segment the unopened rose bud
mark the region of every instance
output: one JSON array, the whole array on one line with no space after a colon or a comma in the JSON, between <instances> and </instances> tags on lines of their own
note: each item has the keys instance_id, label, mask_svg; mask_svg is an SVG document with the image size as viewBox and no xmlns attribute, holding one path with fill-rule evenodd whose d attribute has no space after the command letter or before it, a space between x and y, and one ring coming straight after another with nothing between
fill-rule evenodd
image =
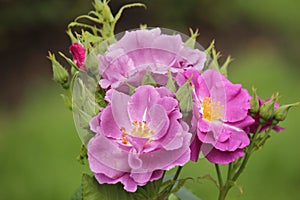
<instances>
[{"instance_id":1,"label":"unopened rose bud","mask_svg":"<svg viewBox=\"0 0 300 200\"><path fill-rule=\"evenodd\" d=\"M86 67L84 63L86 58L86 51L84 47L78 43L73 43L69 48L70 51L73 57L73 59L75 63L78 67L80 69L84 71L86 71Z\"/></svg>"},{"instance_id":2,"label":"unopened rose bud","mask_svg":"<svg viewBox=\"0 0 300 200\"><path fill-rule=\"evenodd\" d=\"M252 88L253 94L252 99L250 101L251 106L250 111L251 114L254 115L258 112L260 107L259 105L259 101L257 95L256 90L254 87Z\"/></svg>"},{"instance_id":3,"label":"unopened rose bud","mask_svg":"<svg viewBox=\"0 0 300 200\"><path fill-rule=\"evenodd\" d=\"M272 99L270 101L266 102L261 106L259 110L259 114L261 119L259 120L263 123L265 123L270 119L274 117L274 110L275 112L274 105L275 103L278 99L278 93L274 94L276 95L273 95Z\"/></svg>"},{"instance_id":4,"label":"unopened rose bud","mask_svg":"<svg viewBox=\"0 0 300 200\"><path fill-rule=\"evenodd\" d=\"M286 119L288 112L291 107L298 106L300 105L300 102L295 103L281 106L277 109L274 112L274 118L278 121L284 121Z\"/></svg>"},{"instance_id":5,"label":"unopened rose bud","mask_svg":"<svg viewBox=\"0 0 300 200\"><path fill-rule=\"evenodd\" d=\"M68 89L69 87L69 75L67 71L56 59L54 54L51 54L49 51L49 55L48 57L52 63L53 75L53 80L58 83L62 85L63 88Z\"/></svg>"}]
</instances>

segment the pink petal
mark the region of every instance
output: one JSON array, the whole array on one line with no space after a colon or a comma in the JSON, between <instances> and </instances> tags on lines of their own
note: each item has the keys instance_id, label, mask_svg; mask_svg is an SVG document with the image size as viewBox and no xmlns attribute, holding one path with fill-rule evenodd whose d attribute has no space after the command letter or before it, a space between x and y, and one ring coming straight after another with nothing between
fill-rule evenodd
<instances>
[{"instance_id":1,"label":"pink petal","mask_svg":"<svg viewBox=\"0 0 300 200\"><path fill-rule=\"evenodd\" d=\"M160 98L159 94L155 91L154 87L148 85L146 86L140 87L136 89L134 94L131 97L129 101L128 110L130 117L131 121L132 121L136 120L140 122L144 121L148 121L149 117L148 113L150 109L151 105L152 105Z\"/></svg>"},{"instance_id":2,"label":"pink petal","mask_svg":"<svg viewBox=\"0 0 300 200\"><path fill-rule=\"evenodd\" d=\"M131 122L128 113L128 108L129 96L123 93L121 93L115 90L113 90L112 95L112 100L111 104L113 117L119 128L125 127L124 128L127 130L131 130Z\"/></svg>"}]
</instances>

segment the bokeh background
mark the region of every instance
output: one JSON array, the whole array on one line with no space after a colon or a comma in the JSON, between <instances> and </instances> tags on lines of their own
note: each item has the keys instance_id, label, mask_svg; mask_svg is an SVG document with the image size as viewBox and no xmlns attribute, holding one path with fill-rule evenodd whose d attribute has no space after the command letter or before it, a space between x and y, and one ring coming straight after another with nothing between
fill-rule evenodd
<instances>
[{"instance_id":1,"label":"bokeh background","mask_svg":"<svg viewBox=\"0 0 300 200\"><path fill-rule=\"evenodd\" d=\"M80 183L82 171L87 169L76 161L80 148L80 141L75 130L71 113L66 109L60 96L63 90L51 80L51 64L46 58L48 49L54 52L61 51L67 54L70 43L65 33L67 24L77 16L88 12L91 7L91 0L0 0L0 53L1 57L0 100L0 199L18 200L53 199L68 199ZM138 27L141 23L173 29L188 34L188 27L199 28L201 34L197 41L206 48L212 39L216 39L216 46L226 58L230 53L235 59L230 68L229 78L249 89L253 86L257 87L261 97L266 98L277 90L281 95L280 103L300 101L300 67L300 38L300 1L292 0L248 0L139 0L147 4L147 10L140 8L134 8L126 11L117 26L117 32ZM298 199L300 187L300 139L299 128L300 108L292 109L287 120L281 125L286 127L286 131L275 133L264 149L253 156L246 170L237 183L244 187L244 195L240 195L237 188L231 191L228 199L248 200L253 199ZM204 180L196 183L189 182L187 186L204 200L216 199L217 191L212 182ZM202 176L210 173L214 176L214 167L202 159L198 165L191 163L183 171L182 176ZM111 0L110 4L114 13L124 4L133 1L125 0Z\"/></svg>"}]
</instances>

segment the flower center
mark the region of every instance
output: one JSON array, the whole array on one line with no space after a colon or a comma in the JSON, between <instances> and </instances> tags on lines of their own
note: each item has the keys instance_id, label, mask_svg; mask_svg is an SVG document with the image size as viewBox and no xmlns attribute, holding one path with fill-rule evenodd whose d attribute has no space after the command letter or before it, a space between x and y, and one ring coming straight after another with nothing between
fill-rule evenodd
<instances>
[{"instance_id":1,"label":"flower center","mask_svg":"<svg viewBox=\"0 0 300 200\"><path fill-rule=\"evenodd\" d=\"M127 130L123 127L120 129L122 133L121 138L122 136L122 143L124 144L128 144L129 142L126 137L128 135L136 136L139 137L148 138L154 135L154 133L148 126L147 122L145 121L139 122L136 120L135 119L132 123L133 127L131 131L132 132L127 132Z\"/></svg>"},{"instance_id":2,"label":"flower center","mask_svg":"<svg viewBox=\"0 0 300 200\"><path fill-rule=\"evenodd\" d=\"M224 115L223 110L224 112L224 106L222 106L220 101L215 102L211 97L205 97L202 103L202 112L203 118L209 121L216 120L217 120L221 119Z\"/></svg>"},{"instance_id":3,"label":"flower center","mask_svg":"<svg viewBox=\"0 0 300 200\"><path fill-rule=\"evenodd\" d=\"M147 122L145 121L139 122L135 120L132 124L133 124L133 128L131 132L132 133L130 134L135 136L147 138L153 136L154 134L154 133L148 126Z\"/></svg>"}]
</instances>

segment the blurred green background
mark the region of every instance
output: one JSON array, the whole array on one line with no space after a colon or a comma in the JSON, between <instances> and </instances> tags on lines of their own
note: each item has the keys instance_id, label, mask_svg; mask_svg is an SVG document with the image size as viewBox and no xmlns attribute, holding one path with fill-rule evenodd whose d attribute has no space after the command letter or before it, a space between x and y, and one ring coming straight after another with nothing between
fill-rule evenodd
<instances>
[{"instance_id":1,"label":"blurred green background","mask_svg":"<svg viewBox=\"0 0 300 200\"><path fill-rule=\"evenodd\" d=\"M65 32L68 23L78 15L86 13L91 7L91 0L0 0L0 53L1 57L0 104L0 199L18 200L53 199L68 199L80 183L81 172L87 170L75 160L80 148L80 142L74 127L71 114L65 107L59 94L63 92L60 87L51 81L51 66L46 57L48 50L68 53L69 40ZM249 89L253 86L257 87L260 95L265 99L277 90L281 95L280 103L300 101L300 70L299 66L300 38L300 1L290 0L254 0L250 1L242 0L140 0L147 4L147 10L136 8L127 11L118 24L117 32L137 27L142 23L146 23L150 26L158 26L178 30L187 34L189 27L199 28L201 34L198 40L206 49L212 39L216 39L216 47L225 56L232 55L235 59L230 68L229 78ZM286 127L286 131L274 133L272 138L261 152L256 153L238 182L244 189L244 195L239 195L238 189L232 189L228 199L248 200L253 199L298 199L300 186L300 137L298 128L300 108L292 109L289 116L281 125ZM186 185L204 200L217 199L217 190L211 182L203 180L195 183L190 182ZM202 158L198 164L190 163L183 171L182 176L201 176L210 173L214 176L214 167ZM121 5L132 1L111 0L112 11L115 13Z\"/></svg>"}]
</instances>

